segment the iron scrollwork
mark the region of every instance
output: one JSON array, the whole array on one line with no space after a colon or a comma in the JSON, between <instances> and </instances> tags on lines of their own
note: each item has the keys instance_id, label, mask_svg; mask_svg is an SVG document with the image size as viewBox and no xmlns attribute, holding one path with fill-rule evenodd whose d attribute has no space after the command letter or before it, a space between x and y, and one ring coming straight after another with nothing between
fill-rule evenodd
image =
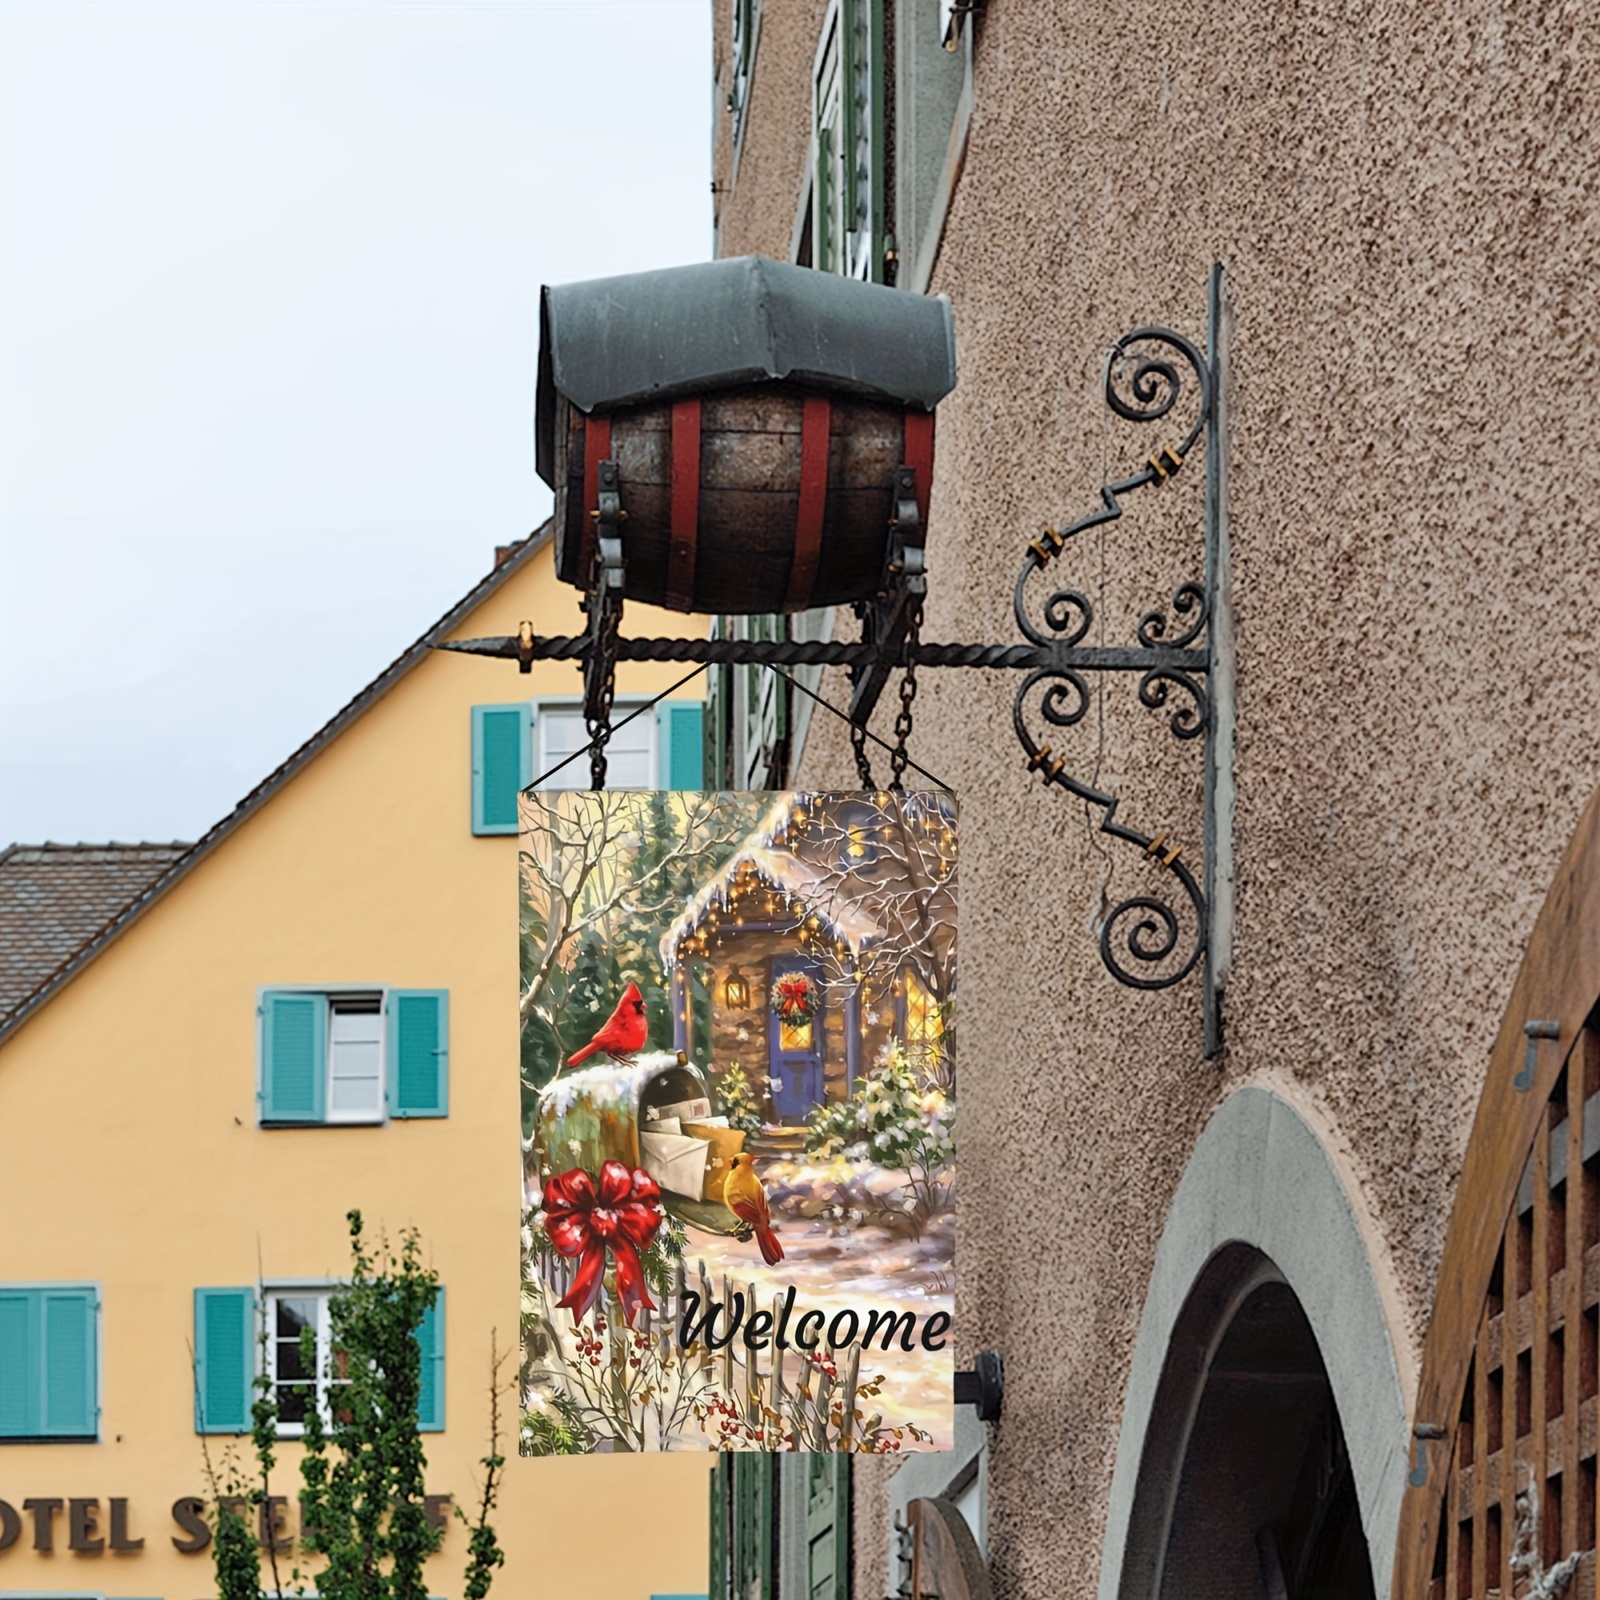
<instances>
[{"instance_id":1,"label":"iron scrollwork","mask_svg":"<svg viewBox=\"0 0 1600 1600\"><path fill-rule=\"evenodd\" d=\"M1167 612L1153 609L1142 617L1137 627L1137 637L1140 644L1148 648L1157 648L1163 645L1173 648L1184 648L1193 643L1205 629L1209 619L1209 608L1204 585L1187 581L1178 586L1171 598L1172 611L1181 616L1193 610L1196 614L1185 630L1170 639L1166 635L1168 625Z\"/></svg>"},{"instance_id":2,"label":"iron scrollwork","mask_svg":"<svg viewBox=\"0 0 1600 1600\"><path fill-rule=\"evenodd\" d=\"M1167 711L1170 731L1177 740L1194 740L1211 728L1211 706L1207 689L1210 601L1204 583L1189 580L1173 588L1167 608L1149 610L1137 621L1134 650L1084 646L1096 619L1095 603L1080 589L1059 586L1043 602L1041 624L1029 610L1030 583L1080 535L1122 517L1124 496L1172 477L1190 456L1212 416L1215 380L1206 359L1191 341L1172 330L1147 325L1123 336L1108 353L1103 384L1105 403L1116 416L1138 424L1157 424L1193 394L1194 412L1181 439L1155 449L1139 470L1100 488L1100 506L1062 529L1050 528L1029 544L1014 588L1014 614L1021 633L1034 644L1051 648L1052 662L1029 673L1015 696L1013 721L1031 771L1101 811L1099 832L1135 847L1171 879L1167 890L1130 896L1109 908L1100 920L1099 945L1104 966L1121 983L1141 990L1165 990L1185 978L1206 954L1209 928L1204 890L1179 847L1118 820L1122 799L1072 774L1050 730L1067 730L1082 721L1092 701L1087 671L1137 671L1139 702L1150 710Z\"/></svg>"}]
</instances>

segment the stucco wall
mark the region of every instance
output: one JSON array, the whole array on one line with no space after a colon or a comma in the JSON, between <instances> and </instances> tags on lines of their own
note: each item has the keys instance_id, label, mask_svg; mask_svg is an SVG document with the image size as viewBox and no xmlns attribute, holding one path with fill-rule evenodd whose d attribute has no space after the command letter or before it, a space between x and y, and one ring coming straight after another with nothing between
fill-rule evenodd
<instances>
[{"instance_id":1,"label":"stucco wall","mask_svg":"<svg viewBox=\"0 0 1600 1600\"><path fill-rule=\"evenodd\" d=\"M991 0L977 38L971 139L932 285L954 300L961 380L940 412L929 556L928 638L1013 639L1009 592L1027 538L1091 508L1099 481L1163 442L1106 422L1097 373L1110 340L1148 319L1203 337L1206 272L1226 261L1233 300L1231 498L1238 650L1238 913L1225 1059L1203 1060L1197 985L1149 997L1116 986L1085 931L1105 869L1079 806L1027 779L1008 724L1013 681L1000 674L927 673L917 708L916 759L954 784L963 802L960 1353L998 1347L1007 1357L1006 1413L991 1458L990 1558L1005 1596L1088 1593L1095 1583L1123 1391L1155 1247L1196 1137L1222 1095L1244 1079L1290 1087L1332 1129L1370 1222L1373 1260L1395 1281L1401 1361L1415 1361L1488 1047L1546 885L1600 770L1593 725L1600 675L1592 618L1600 593L1600 458L1595 455L1600 13L1584 5L1225 3L1202 11L1167 0ZM1135 499L1125 520L1061 559L1057 576L1105 593L1108 642L1130 642L1136 616L1199 571L1199 477ZM1110 691L1101 774L1137 824L1198 840L1198 751L1172 742L1124 684ZM723 201L723 239L784 255L789 216L744 180ZM762 59L752 121L804 122L803 74ZM837 722L817 718L800 775L811 786L847 783L853 768ZM1126 847L1110 846L1118 896L1142 884ZM1082 772L1095 763L1096 716L1069 735ZM858 1593L881 1591L870 1538L858 1547Z\"/></svg>"}]
</instances>

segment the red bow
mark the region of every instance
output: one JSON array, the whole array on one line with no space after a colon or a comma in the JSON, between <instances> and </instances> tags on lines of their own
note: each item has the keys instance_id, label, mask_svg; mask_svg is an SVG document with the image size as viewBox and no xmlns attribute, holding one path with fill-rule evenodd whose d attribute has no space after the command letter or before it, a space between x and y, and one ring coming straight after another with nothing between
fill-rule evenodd
<instances>
[{"instance_id":1,"label":"red bow","mask_svg":"<svg viewBox=\"0 0 1600 1600\"><path fill-rule=\"evenodd\" d=\"M579 1167L547 1180L544 1193L545 1228L560 1255L582 1258L572 1286L558 1304L580 1321L599 1296L608 1246L615 1260L617 1286L630 1328L640 1307L657 1309L648 1292L638 1252L648 1248L664 1219L658 1184L645 1172L609 1159L601 1166L598 1185L587 1171Z\"/></svg>"}]
</instances>

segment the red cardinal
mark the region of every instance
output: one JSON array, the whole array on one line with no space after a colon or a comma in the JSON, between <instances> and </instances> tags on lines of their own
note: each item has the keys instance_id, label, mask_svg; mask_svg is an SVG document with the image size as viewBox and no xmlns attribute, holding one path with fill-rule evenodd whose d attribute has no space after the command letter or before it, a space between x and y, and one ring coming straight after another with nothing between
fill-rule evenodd
<instances>
[{"instance_id":1,"label":"red cardinal","mask_svg":"<svg viewBox=\"0 0 1600 1600\"><path fill-rule=\"evenodd\" d=\"M742 1153L736 1156L724 1184L724 1198L727 1206L737 1217L753 1226L757 1243L766 1264L775 1265L784 1259L784 1252L771 1226L771 1216L764 1187L754 1170L754 1158L748 1154Z\"/></svg>"},{"instance_id":2,"label":"red cardinal","mask_svg":"<svg viewBox=\"0 0 1600 1600\"><path fill-rule=\"evenodd\" d=\"M566 1065L575 1067L599 1050L614 1056L628 1056L640 1051L646 1043L648 1031L645 1006L638 984L630 982L613 1014L586 1046L572 1054Z\"/></svg>"}]
</instances>

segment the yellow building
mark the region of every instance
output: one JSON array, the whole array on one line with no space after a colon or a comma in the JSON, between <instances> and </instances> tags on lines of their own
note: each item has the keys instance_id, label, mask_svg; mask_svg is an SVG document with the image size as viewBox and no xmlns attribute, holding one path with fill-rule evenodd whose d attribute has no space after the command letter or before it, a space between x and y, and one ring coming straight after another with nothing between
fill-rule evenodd
<instances>
[{"instance_id":1,"label":"yellow building","mask_svg":"<svg viewBox=\"0 0 1600 1600\"><path fill-rule=\"evenodd\" d=\"M269 1361L292 1362L292 1328L324 1320L327 1296L349 1264L345 1212L359 1206L371 1232L417 1228L445 1291L425 1345L427 1488L470 1508L486 1443L491 1332L514 1351L518 1331L520 1210L515 789L583 743L577 668L543 663L521 678L512 664L433 650L445 638L512 633L526 617L543 633L580 630L574 594L556 582L548 532L506 551L498 568L193 847L22 849L0 858L0 1594L194 1598L214 1593L210 1559L186 1502L205 1495L202 1442L217 1455L246 1413L251 1308L268 1315ZM706 1591L707 1456L518 1458L513 1437L496 1525L508 1558L497 1593L629 1600ZM699 782L699 707L668 702L617 735L610 774L618 786ZM467 1536L453 1521L427 1572L432 1594L458 1596ZM621 666L617 705L665 690L682 667ZM294 1538L299 1447L288 1441L275 1476ZM683 619L640 618L643 632L666 632ZM583 757L554 786L587 783Z\"/></svg>"}]
</instances>

